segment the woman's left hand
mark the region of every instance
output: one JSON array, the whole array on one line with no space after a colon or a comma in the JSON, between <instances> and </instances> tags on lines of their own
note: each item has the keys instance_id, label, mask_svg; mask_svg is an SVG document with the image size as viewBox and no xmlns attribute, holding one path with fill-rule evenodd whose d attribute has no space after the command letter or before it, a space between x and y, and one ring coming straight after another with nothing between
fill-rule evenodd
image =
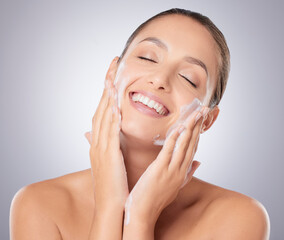
<instances>
[{"instance_id":1,"label":"woman's left hand","mask_svg":"<svg viewBox=\"0 0 284 240\"><path fill-rule=\"evenodd\" d=\"M132 190L125 204L125 219L124 224L128 225L129 221L134 221L147 222L147 224L155 224L162 210L172 202L177 196L180 190L191 178L200 163L192 160L195 154L199 140L200 129L203 121L204 116L208 112L208 108L204 108L199 112L195 112L185 127L186 128L180 127L172 131L172 133L168 136L162 149L155 160L153 161L142 175Z\"/></svg>"}]
</instances>

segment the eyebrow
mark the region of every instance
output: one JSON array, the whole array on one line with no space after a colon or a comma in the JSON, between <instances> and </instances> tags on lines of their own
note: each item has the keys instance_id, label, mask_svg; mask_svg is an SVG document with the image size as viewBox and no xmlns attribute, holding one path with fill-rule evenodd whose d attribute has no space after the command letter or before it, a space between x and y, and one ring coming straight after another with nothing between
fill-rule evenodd
<instances>
[{"instance_id":1,"label":"eyebrow","mask_svg":"<svg viewBox=\"0 0 284 240\"><path fill-rule=\"evenodd\" d=\"M168 51L168 46L159 39L154 37L147 37L139 42L138 44L145 41L148 41L153 43L159 47L163 49ZM199 66L204 69L207 75L208 75L208 71L206 65L200 60L196 58L190 56L186 56L185 58L184 56L184 60L192 64L198 65Z\"/></svg>"}]
</instances>

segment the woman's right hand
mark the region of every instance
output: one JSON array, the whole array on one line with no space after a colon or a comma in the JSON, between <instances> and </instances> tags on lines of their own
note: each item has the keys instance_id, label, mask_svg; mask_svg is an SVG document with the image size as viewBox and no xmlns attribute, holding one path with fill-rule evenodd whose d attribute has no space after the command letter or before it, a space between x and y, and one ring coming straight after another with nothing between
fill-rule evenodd
<instances>
[{"instance_id":1,"label":"woman's right hand","mask_svg":"<svg viewBox=\"0 0 284 240\"><path fill-rule=\"evenodd\" d=\"M123 156L120 147L120 141L119 137L120 127L120 111L117 105L117 92L111 81L106 80L105 87L101 100L92 120L92 131L85 134L91 146L89 151L95 196L95 206L96 210L101 211L114 207L119 207L123 208L129 194L126 171Z\"/></svg>"}]
</instances>

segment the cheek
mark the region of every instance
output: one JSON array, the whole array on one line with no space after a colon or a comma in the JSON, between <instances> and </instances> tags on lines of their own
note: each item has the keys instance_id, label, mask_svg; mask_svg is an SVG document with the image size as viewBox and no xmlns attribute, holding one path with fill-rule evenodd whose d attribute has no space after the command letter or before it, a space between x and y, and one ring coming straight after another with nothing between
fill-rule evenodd
<instances>
[{"instance_id":1,"label":"cheek","mask_svg":"<svg viewBox=\"0 0 284 240\"><path fill-rule=\"evenodd\" d=\"M142 76L145 76L146 72L135 65L124 61L122 62L121 62L118 68L114 82L114 84L117 90L118 94L118 104L120 109L122 110L121 107L123 106L123 102L125 98L125 97L129 97L125 95L129 86L130 86L138 79Z\"/></svg>"},{"instance_id":2,"label":"cheek","mask_svg":"<svg viewBox=\"0 0 284 240\"><path fill-rule=\"evenodd\" d=\"M204 101L202 101L205 106L209 106L210 102L211 99L214 93L215 86L213 81L212 83L212 79L211 81L209 77L206 84L206 87L204 87L203 100Z\"/></svg>"},{"instance_id":3,"label":"cheek","mask_svg":"<svg viewBox=\"0 0 284 240\"><path fill-rule=\"evenodd\" d=\"M131 75L128 73L128 69L124 62L125 61L121 62L117 71L116 76L114 81L114 85L117 90L118 96L118 105L121 110L123 96L126 88L131 84L130 78L131 80Z\"/></svg>"},{"instance_id":4,"label":"cheek","mask_svg":"<svg viewBox=\"0 0 284 240\"><path fill-rule=\"evenodd\" d=\"M149 127L149 121L145 121L145 119L141 119L134 109L130 106L128 94L132 85L137 81L141 80L141 77L145 78L148 72L140 68L133 64L127 64L122 61L117 71L114 83L118 93L118 102L122 117L122 131L125 135L130 136L134 139L139 140L145 143L149 143L153 142L153 137L160 133L162 129ZM141 86L141 82L135 87Z\"/></svg>"}]
</instances>

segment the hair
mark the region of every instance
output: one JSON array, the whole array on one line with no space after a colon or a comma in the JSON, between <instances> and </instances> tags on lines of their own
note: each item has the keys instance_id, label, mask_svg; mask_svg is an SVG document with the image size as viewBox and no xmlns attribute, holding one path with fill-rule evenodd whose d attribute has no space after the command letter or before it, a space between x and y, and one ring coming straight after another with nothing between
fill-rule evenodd
<instances>
[{"instance_id":1,"label":"hair","mask_svg":"<svg viewBox=\"0 0 284 240\"><path fill-rule=\"evenodd\" d=\"M176 14L188 17L196 21L202 25L207 29L214 39L217 45L220 59L218 65L217 83L209 103L209 107L213 108L218 105L224 93L227 83L229 75L230 67L230 53L224 36L222 33L208 17L203 15L199 13L184 9L177 8L174 8L161 12L145 21L140 25L138 27L131 35L128 39L126 43L123 51L121 55L118 60L119 63L123 58L129 47L131 43L134 39L140 32L142 30L150 23L154 20L160 18L164 16Z\"/></svg>"}]
</instances>

